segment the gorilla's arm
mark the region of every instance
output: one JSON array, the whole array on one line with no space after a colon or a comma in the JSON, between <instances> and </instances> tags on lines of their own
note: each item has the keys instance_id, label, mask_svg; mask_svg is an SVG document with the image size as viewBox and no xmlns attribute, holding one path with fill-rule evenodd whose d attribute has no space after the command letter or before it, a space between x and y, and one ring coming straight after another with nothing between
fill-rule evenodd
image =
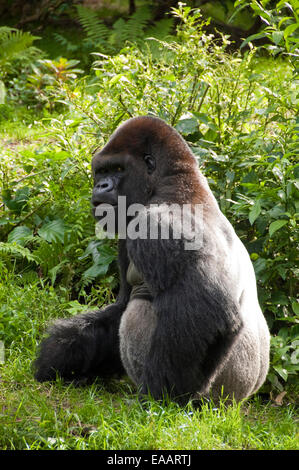
<instances>
[{"instance_id":1,"label":"gorilla's arm","mask_svg":"<svg viewBox=\"0 0 299 470\"><path fill-rule=\"evenodd\" d=\"M218 269L216 263L213 272L204 255L206 248L200 252L184 250L183 240L159 240L144 239L128 240L127 245L129 255L138 270L143 276L154 296L153 306L157 314L158 319L145 367L142 386L142 393L150 392L155 399L161 399L165 393L184 404L194 392L204 392L215 371L227 357L231 347L242 327L242 322L237 304L221 282L221 273L217 273Z\"/></svg>"},{"instance_id":2,"label":"gorilla's arm","mask_svg":"<svg viewBox=\"0 0 299 470\"><path fill-rule=\"evenodd\" d=\"M35 377L38 381L46 381L55 379L57 373L66 380L76 380L84 378L93 378L97 376L107 376L123 373L123 367L120 359L118 330L121 317L127 305L131 289L126 282L126 274L128 263L125 241L119 239L119 253L118 258L120 270L120 290L116 302L103 309L89 312L65 319L58 320L51 326L45 339L41 342L37 359L34 363Z\"/></svg>"}]
</instances>

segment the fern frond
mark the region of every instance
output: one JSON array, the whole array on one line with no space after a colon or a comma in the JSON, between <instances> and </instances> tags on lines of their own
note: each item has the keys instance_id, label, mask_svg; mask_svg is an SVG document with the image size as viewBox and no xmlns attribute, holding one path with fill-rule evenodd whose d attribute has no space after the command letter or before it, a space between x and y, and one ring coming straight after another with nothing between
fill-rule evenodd
<instances>
[{"instance_id":1,"label":"fern frond","mask_svg":"<svg viewBox=\"0 0 299 470\"><path fill-rule=\"evenodd\" d=\"M23 32L14 28L0 27L0 62L7 62L18 57L27 50L31 47L34 40L39 39L38 37L32 35L28 32Z\"/></svg>"},{"instance_id":2,"label":"fern frond","mask_svg":"<svg viewBox=\"0 0 299 470\"><path fill-rule=\"evenodd\" d=\"M53 35L55 39L60 45L64 47L64 49L70 52L75 52L78 48L78 46L69 41L62 35L58 33L54 33Z\"/></svg>"},{"instance_id":3,"label":"fern frond","mask_svg":"<svg viewBox=\"0 0 299 470\"><path fill-rule=\"evenodd\" d=\"M0 251L3 255L7 255L11 257L18 258L23 258L30 262L34 262L34 263L38 264L38 260L35 256L31 254L30 250L19 245L15 243L8 243L0 242Z\"/></svg>"},{"instance_id":4,"label":"fern frond","mask_svg":"<svg viewBox=\"0 0 299 470\"><path fill-rule=\"evenodd\" d=\"M18 30L15 28L13 28L5 26L1 26L0 29L0 41L1 43L2 39L6 38L11 32L16 31Z\"/></svg>"},{"instance_id":5,"label":"fern frond","mask_svg":"<svg viewBox=\"0 0 299 470\"><path fill-rule=\"evenodd\" d=\"M61 256L63 252L63 245L59 242L48 243L47 241L41 239L39 246L35 249L33 253L35 257L38 261L42 268L44 274L48 274L49 271L60 264L61 260Z\"/></svg>"},{"instance_id":6,"label":"fern frond","mask_svg":"<svg viewBox=\"0 0 299 470\"><path fill-rule=\"evenodd\" d=\"M126 24L123 18L119 18L113 25L113 30L109 39L109 43L113 44L111 45L122 47L127 38L126 37Z\"/></svg>"},{"instance_id":7,"label":"fern frond","mask_svg":"<svg viewBox=\"0 0 299 470\"><path fill-rule=\"evenodd\" d=\"M152 17L151 11L148 6L143 6L138 8L135 13L131 15L131 16L128 20L125 25L123 35L124 33L125 40L136 41L144 36L144 31L148 25L148 24Z\"/></svg>"},{"instance_id":8,"label":"fern frond","mask_svg":"<svg viewBox=\"0 0 299 470\"><path fill-rule=\"evenodd\" d=\"M173 28L174 23L174 19L172 18L165 18L157 22L153 25L146 29L144 36L146 38L151 37L162 40L171 35Z\"/></svg>"},{"instance_id":9,"label":"fern frond","mask_svg":"<svg viewBox=\"0 0 299 470\"><path fill-rule=\"evenodd\" d=\"M88 38L94 42L99 43L106 42L109 36L110 32L108 28L104 23L104 22L99 19L96 12L92 10L81 5L76 5L77 13L77 17L80 23Z\"/></svg>"}]
</instances>

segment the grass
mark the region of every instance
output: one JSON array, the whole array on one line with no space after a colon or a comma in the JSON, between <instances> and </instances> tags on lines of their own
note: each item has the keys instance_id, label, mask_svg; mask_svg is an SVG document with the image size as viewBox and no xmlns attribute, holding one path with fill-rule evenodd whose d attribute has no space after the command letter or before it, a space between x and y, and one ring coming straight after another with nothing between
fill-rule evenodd
<instances>
[{"instance_id":1,"label":"grass","mask_svg":"<svg viewBox=\"0 0 299 470\"><path fill-rule=\"evenodd\" d=\"M5 450L24 449L38 450L69 449L107 449L111 450L174 449L215 449L219 450L238 449L299 449L298 416L294 405L275 406L270 402L265 404L259 396L228 407L223 401L217 406L207 402L199 410L189 405L183 409L171 402L162 404L151 400L145 405L140 405L134 385L126 378L120 380L98 381L90 385L75 386L58 380L54 383L39 384L34 380L31 366L37 344L46 321L63 315L68 303L67 299L52 288L40 289L39 280L33 280L24 285L22 278L13 278L8 275L3 280L0 291L1 321L5 331L5 363L1 366L0 417L0 448Z\"/></svg>"},{"instance_id":2,"label":"grass","mask_svg":"<svg viewBox=\"0 0 299 470\"><path fill-rule=\"evenodd\" d=\"M119 382L111 381L105 385L97 383L90 386L78 387L62 384L59 380L54 384L36 384L26 369L27 362L16 358L10 365L10 378L4 374L5 397L1 397L0 434L0 448L5 449L70 449L74 450L93 449L117 450L148 449L201 449L210 450L247 449L270 450L299 448L295 411L291 406L275 408L270 403L266 405L256 398L242 404L226 407L222 402L218 408L209 403L204 404L201 410L195 410L190 406L183 409L172 403L162 405L151 401L143 408L138 401L135 391L126 379ZM18 381L13 380L15 369Z\"/></svg>"}]
</instances>

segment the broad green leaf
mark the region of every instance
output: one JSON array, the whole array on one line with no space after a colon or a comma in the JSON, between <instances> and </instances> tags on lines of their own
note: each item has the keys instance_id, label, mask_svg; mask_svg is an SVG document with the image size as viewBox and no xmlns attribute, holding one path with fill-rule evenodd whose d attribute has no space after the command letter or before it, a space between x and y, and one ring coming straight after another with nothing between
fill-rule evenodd
<instances>
[{"instance_id":1,"label":"broad green leaf","mask_svg":"<svg viewBox=\"0 0 299 470\"><path fill-rule=\"evenodd\" d=\"M286 27L283 33L284 37L287 39L289 35L293 33L295 30L299 28L299 24L295 24L297 23L293 24L292 24Z\"/></svg>"},{"instance_id":2,"label":"broad green leaf","mask_svg":"<svg viewBox=\"0 0 299 470\"><path fill-rule=\"evenodd\" d=\"M84 271L82 276L84 280L85 279L93 279L99 276L102 276L106 274L108 270L109 266L109 264L103 265L95 264L93 265L85 271Z\"/></svg>"},{"instance_id":3,"label":"broad green leaf","mask_svg":"<svg viewBox=\"0 0 299 470\"><path fill-rule=\"evenodd\" d=\"M38 231L38 235L45 240L51 243L52 242L59 241L62 243L64 242L65 226L64 221L60 219L56 219L56 220L51 221L44 224Z\"/></svg>"},{"instance_id":4,"label":"broad green leaf","mask_svg":"<svg viewBox=\"0 0 299 470\"><path fill-rule=\"evenodd\" d=\"M288 223L288 221L286 220L278 220L273 222L272 222L269 227L269 232L271 238L273 234L282 227Z\"/></svg>"},{"instance_id":5,"label":"broad green leaf","mask_svg":"<svg viewBox=\"0 0 299 470\"><path fill-rule=\"evenodd\" d=\"M277 45L280 43L284 36L284 32L282 31L274 31L272 34L272 38L273 42Z\"/></svg>"},{"instance_id":6,"label":"broad green leaf","mask_svg":"<svg viewBox=\"0 0 299 470\"><path fill-rule=\"evenodd\" d=\"M3 201L8 208L13 211L20 213L25 207L29 198L30 190L31 189L27 186L18 189L15 193L13 198L11 189L6 189L2 191L2 197Z\"/></svg>"},{"instance_id":7,"label":"broad green leaf","mask_svg":"<svg viewBox=\"0 0 299 470\"><path fill-rule=\"evenodd\" d=\"M288 327L284 327L280 329L277 334L277 337L283 338L286 342L289 334L289 330ZM274 302L276 301L272 299L272 302Z\"/></svg>"},{"instance_id":8,"label":"broad green leaf","mask_svg":"<svg viewBox=\"0 0 299 470\"><path fill-rule=\"evenodd\" d=\"M249 220L251 225L253 225L254 221L256 220L259 215L261 211L261 208L259 200L258 202L257 200L251 209L249 213Z\"/></svg>"},{"instance_id":9,"label":"broad green leaf","mask_svg":"<svg viewBox=\"0 0 299 470\"><path fill-rule=\"evenodd\" d=\"M280 29L282 24L287 21L292 20L293 20L293 17L289 16L288 17L284 17L280 20L278 24L278 28Z\"/></svg>"},{"instance_id":10,"label":"broad green leaf","mask_svg":"<svg viewBox=\"0 0 299 470\"><path fill-rule=\"evenodd\" d=\"M284 281L286 278L287 270L283 267L281 266L277 266L277 270L280 275Z\"/></svg>"},{"instance_id":11,"label":"broad green leaf","mask_svg":"<svg viewBox=\"0 0 299 470\"><path fill-rule=\"evenodd\" d=\"M115 76L109 81L109 85L112 86L117 83L119 82L123 82L130 83L130 81L126 76L122 74L119 74Z\"/></svg>"},{"instance_id":12,"label":"broad green leaf","mask_svg":"<svg viewBox=\"0 0 299 470\"><path fill-rule=\"evenodd\" d=\"M226 176L227 181L230 183L232 183L234 180L235 176L235 172L233 171L227 170L225 174Z\"/></svg>"},{"instance_id":13,"label":"broad green leaf","mask_svg":"<svg viewBox=\"0 0 299 470\"><path fill-rule=\"evenodd\" d=\"M217 127L215 125L210 119L208 115L204 113L195 113L196 116L200 122L201 122L214 131L217 131Z\"/></svg>"},{"instance_id":14,"label":"broad green leaf","mask_svg":"<svg viewBox=\"0 0 299 470\"><path fill-rule=\"evenodd\" d=\"M263 271L267 269L267 260L266 260L263 258L258 258L257 260L253 262L255 272L260 278L260 275Z\"/></svg>"},{"instance_id":15,"label":"broad green leaf","mask_svg":"<svg viewBox=\"0 0 299 470\"><path fill-rule=\"evenodd\" d=\"M293 13L293 10L292 5L288 2L284 1L286 0L281 0L277 3L276 8L277 10L283 7L284 8L288 7Z\"/></svg>"},{"instance_id":16,"label":"broad green leaf","mask_svg":"<svg viewBox=\"0 0 299 470\"><path fill-rule=\"evenodd\" d=\"M176 126L176 129L181 133L187 135L191 134L197 131L198 131L198 123L196 118L192 117L191 118L181 119L179 121Z\"/></svg>"},{"instance_id":17,"label":"broad green leaf","mask_svg":"<svg viewBox=\"0 0 299 470\"><path fill-rule=\"evenodd\" d=\"M293 303L292 301L292 306L293 312L297 315L299 315L299 302L294 301Z\"/></svg>"},{"instance_id":18,"label":"broad green leaf","mask_svg":"<svg viewBox=\"0 0 299 470\"><path fill-rule=\"evenodd\" d=\"M273 303L281 305L288 305L289 301L288 297L282 292L281 291L278 291L274 292L271 299Z\"/></svg>"},{"instance_id":19,"label":"broad green leaf","mask_svg":"<svg viewBox=\"0 0 299 470\"><path fill-rule=\"evenodd\" d=\"M32 236L32 230L25 226L18 226L20 227L16 227L9 233L7 241L11 243L15 242L23 246L25 242L28 237Z\"/></svg>"},{"instance_id":20,"label":"broad green leaf","mask_svg":"<svg viewBox=\"0 0 299 470\"><path fill-rule=\"evenodd\" d=\"M287 370L279 366L274 366L274 368L278 374L282 377L284 381L286 381L288 377L288 373Z\"/></svg>"}]
</instances>

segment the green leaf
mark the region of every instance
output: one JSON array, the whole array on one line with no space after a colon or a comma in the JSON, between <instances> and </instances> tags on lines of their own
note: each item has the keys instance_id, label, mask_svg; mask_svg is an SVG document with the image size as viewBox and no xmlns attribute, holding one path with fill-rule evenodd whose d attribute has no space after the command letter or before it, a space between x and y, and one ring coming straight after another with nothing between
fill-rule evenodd
<instances>
[{"instance_id":1,"label":"green leaf","mask_svg":"<svg viewBox=\"0 0 299 470\"><path fill-rule=\"evenodd\" d=\"M293 22L293 17L289 16L285 17L284 17L279 21L278 25L278 29L280 29L283 23L287 21L292 20Z\"/></svg>"},{"instance_id":2,"label":"green leaf","mask_svg":"<svg viewBox=\"0 0 299 470\"><path fill-rule=\"evenodd\" d=\"M275 232L288 223L288 221L286 220L279 220L272 222L269 227L269 232L271 238Z\"/></svg>"},{"instance_id":3,"label":"green leaf","mask_svg":"<svg viewBox=\"0 0 299 470\"><path fill-rule=\"evenodd\" d=\"M3 81L0 80L0 104L4 104L5 102L6 93L6 89L4 84Z\"/></svg>"},{"instance_id":4,"label":"green leaf","mask_svg":"<svg viewBox=\"0 0 299 470\"><path fill-rule=\"evenodd\" d=\"M57 265L53 267L53 268L49 270L49 274L51 279L52 286L55 283L58 272L60 272L61 271L63 266L68 263L68 259L64 260Z\"/></svg>"},{"instance_id":5,"label":"green leaf","mask_svg":"<svg viewBox=\"0 0 299 470\"><path fill-rule=\"evenodd\" d=\"M16 212L19 214L26 206L28 199L29 199L30 189L28 186L26 186L19 189L15 192L15 197L12 197L12 193L10 189L4 189L2 192L2 197L3 201L8 208L12 211Z\"/></svg>"},{"instance_id":6,"label":"green leaf","mask_svg":"<svg viewBox=\"0 0 299 470\"><path fill-rule=\"evenodd\" d=\"M282 266L277 266L277 270L279 274L282 278L284 281L286 278L287 270Z\"/></svg>"},{"instance_id":7,"label":"green leaf","mask_svg":"<svg viewBox=\"0 0 299 470\"><path fill-rule=\"evenodd\" d=\"M201 122L211 129L211 130L216 131L217 131L217 128L213 122L212 123L208 115L204 113L195 113L195 115L198 119Z\"/></svg>"},{"instance_id":8,"label":"green leaf","mask_svg":"<svg viewBox=\"0 0 299 470\"><path fill-rule=\"evenodd\" d=\"M184 117L180 119L176 126L177 131L185 135L188 135L198 131L198 124L197 119L193 118L195 117L185 118Z\"/></svg>"},{"instance_id":9,"label":"green leaf","mask_svg":"<svg viewBox=\"0 0 299 470\"><path fill-rule=\"evenodd\" d=\"M284 381L286 381L288 377L288 374L287 370L279 366L274 366L273 368L275 369L278 374L282 377Z\"/></svg>"},{"instance_id":10,"label":"green leaf","mask_svg":"<svg viewBox=\"0 0 299 470\"><path fill-rule=\"evenodd\" d=\"M19 257L27 259L28 261L32 261L36 263L37 264L38 262L36 257L30 253L29 249L23 247L14 243L13 244L0 242L0 252L3 252L4 254L8 254L14 257L14 258Z\"/></svg>"},{"instance_id":11,"label":"green leaf","mask_svg":"<svg viewBox=\"0 0 299 470\"><path fill-rule=\"evenodd\" d=\"M62 244L64 241L64 236L66 227L65 226L64 221L60 219L56 219L56 220L51 221L44 224L38 231L38 235L42 238L50 243L59 240Z\"/></svg>"},{"instance_id":12,"label":"green leaf","mask_svg":"<svg viewBox=\"0 0 299 470\"><path fill-rule=\"evenodd\" d=\"M105 275L107 273L109 266L108 264L104 265L100 264L95 264L93 265L85 271L83 273L82 277L87 280L90 279L95 279L96 277Z\"/></svg>"},{"instance_id":13,"label":"green leaf","mask_svg":"<svg viewBox=\"0 0 299 470\"><path fill-rule=\"evenodd\" d=\"M291 363L296 365L298 364L299 366L299 340L296 340L292 342L292 347L295 349L291 356Z\"/></svg>"},{"instance_id":14,"label":"green leaf","mask_svg":"<svg viewBox=\"0 0 299 470\"><path fill-rule=\"evenodd\" d=\"M272 34L272 41L277 45L281 42L284 36L284 32L282 31L274 31Z\"/></svg>"},{"instance_id":15,"label":"green leaf","mask_svg":"<svg viewBox=\"0 0 299 470\"><path fill-rule=\"evenodd\" d=\"M232 183L234 180L235 176L235 172L233 171L227 170L225 174L226 176L227 181L228 183Z\"/></svg>"},{"instance_id":16,"label":"green leaf","mask_svg":"<svg viewBox=\"0 0 299 470\"><path fill-rule=\"evenodd\" d=\"M260 274L267 269L267 260L266 260L263 258L258 258L257 260L253 262L255 272L258 277L260 277Z\"/></svg>"},{"instance_id":17,"label":"green leaf","mask_svg":"<svg viewBox=\"0 0 299 470\"><path fill-rule=\"evenodd\" d=\"M280 291L275 291L277 292L273 293L271 300L272 300L272 303L282 305L288 305L289 301L288 297L282 292Z\"/></svg>"},{"instance_id":18,"label":"green leaf","mask_svg":"<svg viewBox=\"0 0 299 470\"><path fill-rule=\"evenodd\" d=\"M254 221L256 220L259 215L261 211L261 208L259 200L258 202L257 200L251 209L249 213L249 220L251 225L253 225Z\"/></svg>"},{"instance_id":19,"label":"green leaf","mask_svg":"<svg viewBox=\"0 0 299 470\"><path fill-rule=\"evenodd\" d=\"M9 233L8 237L8 241L9 243L13 243L14 242L23 246L27 238L32 236L32 230L25 226L18 226L20 227L16 227Z\"/></svg>"},{"instance_id":20,"label":"green leaf","mask_svg":"<svg viewBox=\"0 0 299 470\"><path fill-rule=\"evenodd\" d=\"M295 30L299 28L299 24L295 24L297 23L293 24L292 24L286 27L283 33L283 34L286 40L288 37L288 36L292 34Z\"/></svg>"},{"instance_id":21,"label":"green leaf","mask_svg":"<svg viewBox=\"0 0 299 470\"><path fill-rule=\"evenodd\" d=\"M292 306L293 312L297 315L299 315L299 302L295 301L293 303L292 301Z\"/></svg>"},{"instance_id":22,"label":"green leaf","mask_svg":"<svg viewBox=\"0 0 299 470\"><path fill-rule=\"evenodd\" d=\"M263 33L258 33L250 36L243 41L240 47L240 49L241 49L247 45L247 44L253 40L254 40L266 37L266 34L262 32Z\"/></svg>"}]
</instances>

